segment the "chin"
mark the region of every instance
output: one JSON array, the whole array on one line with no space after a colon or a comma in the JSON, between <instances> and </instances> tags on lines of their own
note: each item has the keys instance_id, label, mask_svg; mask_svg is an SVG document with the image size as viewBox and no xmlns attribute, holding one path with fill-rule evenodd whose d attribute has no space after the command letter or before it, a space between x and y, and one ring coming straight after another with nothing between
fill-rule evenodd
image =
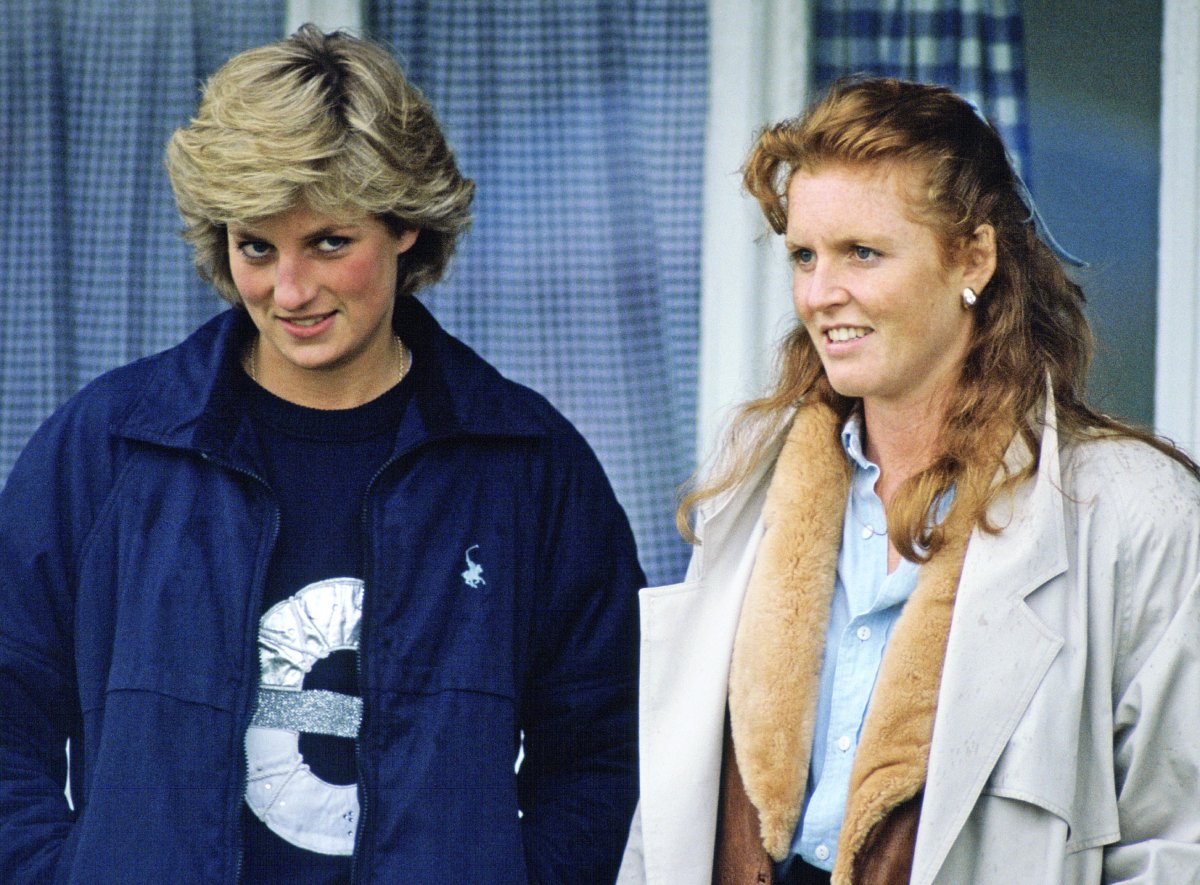
<instances>
[{"instance_id":1,"label":"chin","mask_svg":"<svg viewBox=\"0 0 1200 885\"><path fill-rule=\"evenodd\" d=\"M842 397L860 399L871 394L872 387L857 380L852 379L838 378L827 374L827 378L834 391Z\"/></svg>"}]
</instances>

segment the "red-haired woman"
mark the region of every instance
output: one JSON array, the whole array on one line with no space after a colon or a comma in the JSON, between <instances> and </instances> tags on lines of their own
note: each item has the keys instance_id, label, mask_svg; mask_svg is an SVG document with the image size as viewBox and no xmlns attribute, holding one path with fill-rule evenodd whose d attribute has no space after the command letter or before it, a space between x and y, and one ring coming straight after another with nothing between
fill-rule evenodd
<instances>
[{"instance_id":1,"label":"red-haired woman","mask_svg":"<svg viewBox=\"0 0 1200 885\"><path fill-rule=\"evenodd\" d=\"M922 883L928 885L1200 881L1200 704L1200 485L1195 464L1169 444L1091 409L1082 394L1092 346L1080 289L1070 278L997 134L969 103L944 88L881 78L840 82L803 116L762 132L745 166L745 183L791 254L797 327L783 344L775 388L740 412L717 473L685 500L680 517L699 545L685 583L642 591L641 800L623 870L623 881L661 883Z\"/></svg>"}]
</instances>

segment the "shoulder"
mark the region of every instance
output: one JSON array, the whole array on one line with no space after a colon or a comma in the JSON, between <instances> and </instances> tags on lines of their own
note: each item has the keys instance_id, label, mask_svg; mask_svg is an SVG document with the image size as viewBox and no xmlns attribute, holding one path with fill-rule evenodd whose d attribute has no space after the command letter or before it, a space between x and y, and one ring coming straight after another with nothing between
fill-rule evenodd
<instances>
[{"instance_id":1,"label":"shoulder","mask_svg":"<svg viewBox=\"0 0 1200 885\"><path fill-rule=\"evenodd\" d=\"M1200 480L1182 464L1142 441L1128 438L1101 438L1066 444L1061 453L1063 489L1073 501L1087 502L1126 525L1152 525L1161 529L1173 524L1194 531L1200 527Z\"/></svg>"},{"instance_id":2,"label":"shoulder","mask_svg":"<svg viewBox=\"0 0 1200 885\"><path fill-rule=\"evenodd\" d=\"M1067 446L1063 455L1063 491L1073 516L1071 523L1079 560L1087 563L1086 574L1091 604L1115 615L1118 684L1123 685L1151 655L1179 614L1194 607L1196 594L1200 591L1200 481L1183 465L1142 441L1126 439L1098 439Z\"/></svg>"},{"instance_id":3,"label":"shoulder","mask_svg":"<svg viewBox=\"0 0 1200 885\"><path fill-rule=\"evenodd\" d=\"M728 440L709 455L709 462L701 471L699 488L721 486L724 490L706 496L696 508L697 534L703 537L700 531L706 524L718 519L757 519L774 480L785 449L789 449L794 470L802 470L819 474L819 466L810 462L804 449L812 447L819 439L827 436L818 429L814 432L800 425L798 419L807 418L813 410L799 409L781 418L776 425L744 448ZM726 484L723 477L736 477ZM821 450L827 450L828 446L816 446ZM822 483L827 476L822 474L819 479Z\"/></svg>"},{"instance_id":4,"label":"shoulder","mask_svg":"<svg viewBox=\"0 0 1200 885\"><path fill-rule=\"evenodd\" d=\"M117 429L143 392L153 372L143 360L102 374L67 400L37 429L17 459L0 492L0 534L7 535L6 543L71 545L84 539L94 518L113 491L129 460L129 452Z\"/></svg>"},{"instance_id":5,"label":"shoulder","mask_svg":"<svg viewBox=\"0 0 1200 885\"><path fill-rule=\"evenodd\" d=\"M575 426L547 397L524 384L509 378L465 343L446 332L438 330L436 355L441 371L441 382L459 424L472 433L488 436L539 438L547 441L549 451L592 457L592 450Z\"/></svg>"},{"instance_id":6,"label":"shoulder","mask_svg":"<svg viewBox=\"0 0 1200 885\"><path fill-rule=\"evenodd\" d=\"M199 390L185 391L207 369L201 365L212 362L221 328L227 322L218 318L204 325L183 342L157 354L141 358L103 373L89 382L71 396L48 417L31 437L13 471L42 462L66 459L99 470L105 460L116 460L123 428L135 410L155 413L164 423L177 422L179 413L194 411L203 397Z\"/></svg>"},{"instance_id":7,"label":"shoulder","mask_svg":"<svg viewBox=\"0 0 1200 885\"><path fill-rule=\"evenodd\" d=\"M546 398L529 387L508 377L469 344L443 328L431 312L417 298L405 297L397 300L395 323L399 333L414 353L413 378L419 380L418 403L428 410L437 426L449 425L473 435L528 437L551 435L570 439L575 429Z\"/></svg>"},{"instance_id":8,"label":"shoulder","mask_svg":"<svg viewBox=\"0 0 1200 885\"><path fill-rule=\"evenodd\" d=\"M104 437L111 436L144 394L156 374L156 358L148 357L108 371L89 382L64 402L37 430L26 448L26 453L37 453L40 449L49 447L57 453L62 447L83 446L85 454Z\"/></svg>"},{"instance_id":9,"label":"shoulder","mask_svg":"<svg viewBox=\"0 0 1200 885\"><path fill-rule=\"evenodd\" d=\"M1135 572L1158 569L1168 560L1186 559L1192 568L1200 562L1200 481L1184 465L1140 440L1105 438L1069 444L1062 451L1062 491L1074 516L1075 531L1086 538L1090 547L1105 550L1105 555L1115 557L1118 571L1128 576Z\"/></svg>"},{"instance_id":10,"label":"shoulder","mask_svg":"<svg viewBox=\"0 0 1200 885\"><path fill-rule=\"evenodd\" d=\"M524 503L522 519L540 525L554 545L544 558L548 569L576 569L579 563L594 561L591 552L601 538L609 567L622 569L621 585L641 586L645 579L637 565L635 544L629 522L600 461L583 434L542 394L509 378L461 342L444 332L437 353L441 379L435 379L436 397L444 396L453 412L456 437L467 445L468 457L487 462L494 472L519 485ZM504 495L514 490L505 485Z\"/></svg>"},{"instance_id":11,"label":"shoulder","mask_svg":"<svg viewBox=\"0 0 1200 885\"><path fill-rule=\"evenodd\" d=\"M47 423L87 428L97 431L118 431L125 419L137 408L151 409L159 413L165 422L173 419L175 410L191 414L206 399L219 357L220 349L214 335L213 323L208 323L182 342L166 350L136 360L103 373L88 383L62 405Z\"/></svg>"}]
</instances>

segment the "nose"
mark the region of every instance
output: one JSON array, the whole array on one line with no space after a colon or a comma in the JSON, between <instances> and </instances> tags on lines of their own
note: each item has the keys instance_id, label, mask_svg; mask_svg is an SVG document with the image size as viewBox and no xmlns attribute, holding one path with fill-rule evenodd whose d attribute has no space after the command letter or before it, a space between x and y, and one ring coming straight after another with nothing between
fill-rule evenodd
<instances>
[{"instance_id":1,"label":"nose","mask_svg":"<svg viewBox=\"0 0 1200 885\"><path fill-rule=\"evenodd\" d=\"M837 269L834 262L817 260L812 267L805 268L797 267L793 275L793 296L794 306L798 315L803 318L838 306L847 302L850 296L844 279Z\"/></svg>"},{"instance_id":2,"label":"nose","mask_svg":"<svg viewBox=\"0 0 1200 885\"><path fill-rule=\"evenodd\" d=\"M274 290L274 301L280 307L287 310L299 309L312 300L317 290L316 280L303 256L280 254L276 264L276 274Z\"/></svg>"}]
</instances>

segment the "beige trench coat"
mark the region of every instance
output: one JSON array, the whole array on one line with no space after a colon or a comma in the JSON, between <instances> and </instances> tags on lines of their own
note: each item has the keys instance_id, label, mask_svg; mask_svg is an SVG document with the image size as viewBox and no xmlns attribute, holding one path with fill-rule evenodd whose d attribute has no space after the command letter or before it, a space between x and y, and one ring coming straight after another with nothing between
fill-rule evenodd
<instances>
[{"instance_id":1,"label":"beige trench coat","mask_svg":"<svg viewBox=\"0 0 1200 885\"><path fill-rule=\"evenodd\" d=\"M1102 440L1060 449L1049 408L1037 477L991 511L1001 533L974 533L967 549L947 648L912 878L913 885L1049 885L1120 882L1200 883L1200 485L1181 466L1141 443ZM735 629L762 528L759 516L770 477L766 468L701 517L701 538L684 582L641 591L641 798L618 882L622 885L710 885L727 684Z\"/></svg>"}]
</instances>

